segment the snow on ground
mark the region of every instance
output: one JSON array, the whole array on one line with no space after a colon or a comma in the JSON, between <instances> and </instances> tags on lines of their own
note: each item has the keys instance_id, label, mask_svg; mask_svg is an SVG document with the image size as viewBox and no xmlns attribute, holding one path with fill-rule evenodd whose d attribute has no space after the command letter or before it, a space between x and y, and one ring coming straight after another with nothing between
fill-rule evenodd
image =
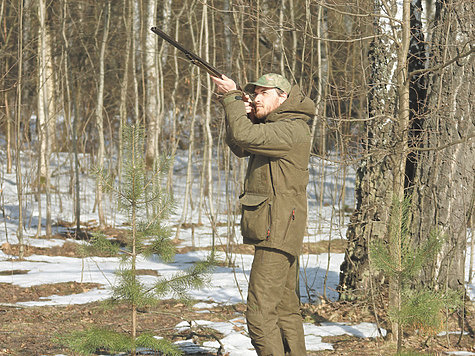
<instances>
[{"instance_id":1,"label":"snow on ground","mask_svg":"<svg viewBox=\"0 0 475 356\"><path fill-rule=\"evenodd\" d=\"M9 283L23 287L28 287L43 284L66 282L74 281L88 283L98 283L107 287L115 282L115 271L119 268L120 262L116 258L106 257L77 258L56 256L34 255L28 257L23 261L6 260L11 257L0 252L0 270L5 271L12 270L28 270L27 274L12 274L0 276L0 282ZM239 255L236 259L234 268L219 267L215 268L208 287L193 292L194 299L217 302L223 304L235 304L245 301L247 294L247 283L252 262L252 255ZM311 297L322 296L323 281L326 270L328 254L302 256L302 265L300 281L300 287L303 292L307 287L312 293ZM164 263L156 258L145 259L139 256L137 263L137 269L148 269L158 271L162 277L167 278L189 266L194 261L206 259L208 252L204 251L195 251L184 254L176 255L175 262L171 263ZM107 289L94 289L84 293L66 296L50 296L39 301L23 302L18 304L30 306L65 305L86 303L108 298L110 294ZM327 296L335 301L338 295L333 291L338 285L338 270L344 256L343 254L331 254ZM152 283L156 278L152 276L141 276L142 281ZM216 253L217 258L224 259L224 253ZM308 296L302 296L303 301L308 301ZM308 287L304 286L307 281Z\"/></svg>"},{"instance_id":2,"label":"snow on ground","mask_svg":"<svg viewBox=\"0 0 475 356\"><path fill-rule=\"evenodd\" d=\"M116 279L114 272L119 268L119 261L115 258L96 257L92 258L53 257L41 255L32 255L19 262L0 251L0 271L28 270L26 274L9 274L0 276L0 282L9 283L23 287L49 283L70 282L87 282L98 283L103 286L80 294L64 296L49 296L37 301L17 303L24 306L66 305L87 303L107 299L111 294L109 287ZM323 195L319 192L320 186L309 184L309 215L308 228L309 236L305 236L305 242L344 238L346 233L345 223L333 203L339 200L338 194L344 190L346 205L353 206L354 173L350 168L348 176L343 179L337 166L328 162L313 161L311 165L311 180L318 181L324 174ZM247 299L247 286L252 259L250 255L236 254L229 256L233 262L234 268L220 267L215 268L208 287L193 292L193 297L199 301L194 307L207 314L207 309L220 304L233 304L243 302ZM314 301L325 294L330 300L336 300L338 296L335 290L338 284L339 270L344 254L333 254L303 255L300 260L300 287L303 302ZM343 323L323 323L319 325L304 323L305 337L308 350L333 350L332 344L322 342L322 337L332 335L353 335L357 337L376 337L381 334L385 336L386 330L377 330L375 324L365 323L354 325ZM225 336L220 341L231 356L256 355L248 337L244 316L238 315L234 319L221 323L197 320L192 325L178 324L177 329L204 326L217 330ZM6 242L13 244L18 242L16 237L19 213L15 174L1 173L0 178L0 206L4 208L0 215L0 245ZM54 177L52 183L58 189L53 198L53 210L52 215L54 220L74 221L73 202L68 191L70 180L68 155L58 154L53 164ZM25 177L24 186L23 219L25 244L37 247L50 247L64 244L65 240L55 239L50 240L34 238L38 227L38 205L34 198L32 183ZM164 263L158 258L139 258L137 268L158 270L161 276L168 277L185 268L195 261L205 259L208 251L195 251L177 255L173 263ZM208 218L203 215L203 225L188 229L181 229L179 247L206 247L212 245L212 232ZM94 180L83 172L81 180L81 221L92 225L97 224L97 214L93 213L94 195ZM184 175L187 160L178 156L175 164L174 191L178 207L169 224L176 225L180 220L185 182ZM180 345L189 354L206 351L215 351L219 346L218 341L209 341L200 346L184 340ZM116 207L110 201L105 203L109 225L120 227L126 219L117 213ZM223 181L218 172L215 181L216 206L225 206ZM229 231L227 226L217 226L216 244L226 244ZM23 158L23 177L31 176L32 160L26 154ZM196 222L197 211L191 211L186 220ZM237 242L241 242L238 223L233 229ZM140 276L144 283L153 283L154 276ZM468 286L472 299L475 298L475 287L472 283ZM44 227L45 205L44 200L41 205ZM87 166L88 156L82 156L83 166ZM322 289L328 267L326 291ZM222 214L217 221L225 221L229 218ZM225 253L218 253L216 257L225 260ZM239 215L233 215L234 223L239 222ZM65 228L56 226L53 231L58 232ZM2 172L6 171L0 161Z\"/></svg>"},{"instance_id":3,"label":"snow on ground","mask_svg":"<svg viewBox=\"0 0 475 356\"><path fill-rule=\"evenodd\" d=\"M176 327L178 331L185 331L191 328L202 327L210 328L218 331L225 336L219 341L211 341L203 343L201 351L215 351L219 348L221 343L226 351L232 356L251 355L255 355L252 344L247 336L247 326L243 317L238 317L227 322L214 322L203 320L194 320L191 325L186 321L179 323ZM380 334L374 324L368 323L363 323L355 325L351 325L344 323L338 323L324 322L319 326L308 323L304 324L304 329L307 351L334 350L331 344L322 342L322 337L327 336L352 335L363 338L366 337L372 337L385 336L386 332L383 328Z\"/></svg>"}]
</instances>

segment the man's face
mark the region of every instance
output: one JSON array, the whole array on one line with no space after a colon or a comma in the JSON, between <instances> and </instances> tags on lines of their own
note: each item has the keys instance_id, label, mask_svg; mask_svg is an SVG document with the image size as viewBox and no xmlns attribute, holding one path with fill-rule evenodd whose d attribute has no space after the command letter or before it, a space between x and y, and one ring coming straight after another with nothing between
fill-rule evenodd
<instances>
[{"instance_id":1,"label":"man's face","mask_svg":"<svg viewBox=\"0 0 475 356\"><path fill-rule=\"evenodd\" d=\"M263 119L271 112L281 105L285 101L287 97L286 93L279 95L275 88L269 88L257 86L254 91L255 95L254 103L255 107L255 115L257 119Z\"/></svg>"}]
</instances>

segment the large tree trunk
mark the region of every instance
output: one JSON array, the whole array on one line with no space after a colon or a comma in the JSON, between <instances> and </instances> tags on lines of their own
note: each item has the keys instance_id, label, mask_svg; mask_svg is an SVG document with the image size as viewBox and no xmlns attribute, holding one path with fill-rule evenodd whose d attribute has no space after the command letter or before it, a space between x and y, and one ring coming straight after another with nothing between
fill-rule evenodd
<instances>
[{"instance_id":1,"label":"large tree trunk","mask_svg":"<svg viewBox=\"0 0 475 356\"><path fill-rule=\"evenodd\" d=\"M377 37L373 43L370 58L372 72L369 81L372 85L369 97L369 112L373 120L366 123L367 138L364 158L357 172L356 193L357 206L347 233L348 246L340 277L341 298L350 299L370 289L371 282L368 246L373 238L386 238L390 204L394 195L401 201L403 196L413 195L414 214L411 225L416 245L425 241L435 228L447 238L439 255L423 269L422 284L436 284L455 289L463 286L467 219L469 214L475 167L475 150L472 138L475 132L472 114L474 66L473 53L468 44L474 37L473 22L474 2L439 2L432 36L431 57L428 69L423 69L427 50L422 42L421 5L418 1L411 2L411 19L408 27L407 11L409 3L405 1L402 39L407 39L396 49L392 50ZM398 69L392 78L384 75L392 72L388 59L391 52L400 53L397 59ZM407 44L408 28L411 28L411 44L406 55L402 45ZM392 83L397 76L397 85L386 87L385 83ZM393 93L384 91L393 87L398 91ZM376 24L376 36L381 26ZM391 113L397 113L394 117L393 123Z\"/></svg>"},{"instance_id":2,"label":"large tree trunk","mask_svg":"<svg viewBox=\"0 0 475 356\"><path fill-rule=\"evenodd\" d=\"M365 138L363 144L363 157L357 170L355 189L356 206L347 231L348 246L345 254L345 258L341 268L339 289L341 299L354 299L360 294L366 294L371 288L371 283L368 252L368 246L372 239L383 239L386 235L393 194L393 171L391 153L388 148L394 145L393 127L397 92L395 87L386 84L395 81L393 75L394 58L392 53L396 53L393 43L388 43L387 38L383 37L384 33L380 21L375 20L373 30L375 38L371 44L368 55L362 58L369 58L370 71L368 81L369 85L368 106L368 119L365 123ZM375 0L374 4L376 13L381 11L379 2Z\"/></svg>"},{"instance_id":3,"label":"large tree trunk","mask_svg":"<svg viewBox=\"0 0 475 356\"><path fill-rule=\"evenodd\" d=\"M441 288L461 289L464 284L464 269L467 235L475 173L475 141L468 138L475 134L475 119L473 115L475 64L475 57L473 53L466 56L469 44L475 37L474 21L475 5L474 1L438 1L435 25L432 35L431 54L429 69L436 68L429 77L426 114L422 127L422 148L418 159L417 180L414 192L414 203L415 207L413 228L415 240L419 243L426 241L431 232L436 231L446 238L443 248L433 263L423 269L421 282L426 285L435 285ZM449 65L445 64L458 57L463 57Z\"/></svg>"}]
</instances>

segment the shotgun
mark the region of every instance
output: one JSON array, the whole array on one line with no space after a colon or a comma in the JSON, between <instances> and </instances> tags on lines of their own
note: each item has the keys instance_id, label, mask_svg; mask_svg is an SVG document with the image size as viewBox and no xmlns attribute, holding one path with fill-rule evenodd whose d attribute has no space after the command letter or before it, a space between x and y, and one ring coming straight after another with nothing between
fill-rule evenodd
<instances>
[{"instance_id":1,"label":"shotgun","mask_svg":"<svg viewBox=\"0 0 475 356\"><path fill-rule=\"evenodd\" d=\"M218 78L223 78L223 74L213 66L194 53L188 50L175 40L161 30L156 27L151 27L151 31L158 35L173 46L179 50L194 64L201 68L207 72L211 75ZM248 99L244 93L242 96L242 100L250 103L253 108L254 106L253 99L251 94ZM251 121L255 123L257 122L255 116L254 111L247 114ZM242 91L241 87L237 84L237 89Z\"/></svg>"},{"instance_id":2,"label":"shotgun","mask_svg":"<svg viewBox=\"0 0 475 356\"><path fill-rule=\"evenodd\" d=\"M152 27L150 30L165 40L173 46L185 54L186 57L194 64L206 71L211 75L215 77L221 78L224 76L217 69L197 55L184 47L168 35L156 27Z\"/></svg>"}]
</instances>

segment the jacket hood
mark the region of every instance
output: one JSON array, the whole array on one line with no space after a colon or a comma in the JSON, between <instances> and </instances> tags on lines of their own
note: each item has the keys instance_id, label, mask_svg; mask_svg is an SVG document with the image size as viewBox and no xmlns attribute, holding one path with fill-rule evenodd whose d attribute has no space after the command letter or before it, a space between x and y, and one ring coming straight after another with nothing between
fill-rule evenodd
<instances>
[{"instance_id":1,"label":"jacket hood","mask_svg":"<svg viewBox=\"0 0 475 356\"><path fill-rule=\"evenodd\" d=\"M315 115L315 105L311 99L307 97L303 96L298 85L294 85L291 90L289 94L287 99L277 108L269 114L265 120L267 122L273 122L278 121L284 119L301 119L307 122Z\"/></svg>"}]
</instances>

